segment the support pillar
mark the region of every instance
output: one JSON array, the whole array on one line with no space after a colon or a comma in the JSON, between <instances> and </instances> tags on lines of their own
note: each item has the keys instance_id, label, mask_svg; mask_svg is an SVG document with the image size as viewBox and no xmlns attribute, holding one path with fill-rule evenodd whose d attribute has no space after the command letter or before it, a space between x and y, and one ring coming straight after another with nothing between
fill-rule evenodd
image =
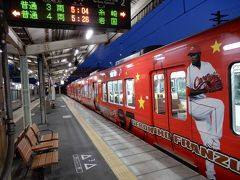
<instances>
[{"instance_id":1,"label":"support pillar","mask_svg":"<svg viewBox=\"0 0 240 180\"><path fill-rule=\"evenodd\" d=\"M47 122L46 111L46 107L45 90L45 83L44 70L44 66L43 59L42 55L39 55L38 58L38 70L39 84L39 88L40 102L41 118L41 124L45 125Z\"/></svg>"},{"instance_id":2,"label":"support pillar","mask_svg":"<svg viewBox=\"0 0 240 180\"><path fill-rule=\"evenodd\" d=\"M20 72L21 76L22 92L22 101L24 114L23 119L23 127L25 127L29 125L29 124L32 125L31 113L30 106L30 98L29 83L28 68L28 64L27 57L25 56L20 56L20 67L21 71Z\"/></svg>"},{"instance_id":3,"label":"support pillar","mask_svg":"<svg viewBox=\"0 0 240 180\"><path fill-rule=\"evenodd\" d=\"M61 96L61 86L59 84L58 88L59 86L59 96Z\"/></svg>"},{"instance_id":4,"label":"support pillar","mask_svg":"<svg viewBox=\"0 0 240 180\"><path fill-rule=\"evenodd\" d=\"M3 78L2 69L2 51L0 48L0 171L1 173L3 168L4 162L4 158L6 155L6 151L5 147L7 146L6 141L6 128L5 124L3 120L5 115L4 100L5 100L4 95Z\"/></svg>"},{"instance_id":5,"label":"support pillar","mask_svg":"<svg viewBox=\"0 0 240 180\"><path fill-rule=\"evenodd\" d=\"M4 162L3 167L1 171L1 175L0 180L5 180L11 178L11 172L13 159L14 151L14 140L15 128L15 124L13 121L13 115L11 98L10 89L10 85L9 70L8 65L7 52L6 37L8 33L8 27L5 19L4 14L0 6L0 44L1 58L2 66L0 70L2 73L4 81L4 85L5 105L5 111L6 113L4 117L4 122L2 122L6 125L7 129L6 131L7 133L7 146L5 147L6 153L4 153L5 159L4 157Z\"/></svg>"}]
</instances>

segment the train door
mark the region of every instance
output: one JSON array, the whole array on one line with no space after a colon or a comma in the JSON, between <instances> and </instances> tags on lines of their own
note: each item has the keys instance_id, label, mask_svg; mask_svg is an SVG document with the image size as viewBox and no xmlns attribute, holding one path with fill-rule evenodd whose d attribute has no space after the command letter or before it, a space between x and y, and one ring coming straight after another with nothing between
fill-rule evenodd
<instances>
[{"instance_id":1,"label":"train door","mask_svg":"<svg viewBox=\"0 0 240 180\"><path fill-rule=\"evenodd\" d=\"M167 85L167 81L166 70L161 70L157 71L152 74L153 98L154 103L153 108L153 117L154 125L157 129L156 136L157 144L162 148L169 150L173 150L172 147L171 136L170 132L168 114L169 114L168 105L168 100L167 91L168 86Z\"/></svg>"},{"instance_id":2,"label":"train door","mask_svg":"<svg viewBox=\"0 0 240 180\"><path fill-rule=\"evenodd\" d=\"M98 97L99 99L98 94L98 83L94 83L93 85L94 97L94 101L95 109L98 110L99 110L99 103L98 105L99 102Z\"/></svg>"},{"instance_id":3,"label":"train door","mask_svg":"<svg viewBox=\"0 0 240 180\"><path fill-rule=\"evenodd\" d=\"M192 118L189 116L188 111L187 95L186 80L186 68L182 66L183 67L179 67L171 68L167 69L167 74L168 80L167 84L168 94L167 92L168 100L169 128L172 135L172 144L175 155L176 154L183 158L190 163L193 164L193 161L194 157L191 151L188 150L188 147L192 138Z\"/></svg>"}]
</instances>

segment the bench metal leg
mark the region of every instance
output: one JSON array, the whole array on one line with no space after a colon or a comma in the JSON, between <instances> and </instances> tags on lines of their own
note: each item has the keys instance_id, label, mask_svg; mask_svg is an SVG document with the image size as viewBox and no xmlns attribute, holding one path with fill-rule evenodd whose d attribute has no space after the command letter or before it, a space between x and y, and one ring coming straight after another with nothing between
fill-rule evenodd
<instances>
[{"instance_id":1,"label":"bench metal leg","mask_svg":"<svg viewBox=\"0 0 240 180\"><path fill-rule=\"evenodd\" d=\"M29 171L30 167L27 167L27 170L24 176L24 178L26 178Z\"/></svg>"}]
</instances>

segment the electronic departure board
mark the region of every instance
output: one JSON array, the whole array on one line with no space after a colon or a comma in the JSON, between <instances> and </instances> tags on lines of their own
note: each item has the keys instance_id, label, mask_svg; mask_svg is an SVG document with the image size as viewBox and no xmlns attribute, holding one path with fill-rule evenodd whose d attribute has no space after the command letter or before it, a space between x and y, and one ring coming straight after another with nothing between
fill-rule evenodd
<instances>
[{"instance_id":1,"label":"electronic departure board","mask_svg":"<svg viewBox=\"0 0 240 180\"><path fill-rule=\"evenodd\" d=\"M79 29L83 27L89 27L105 29L121 30L125 30L130 29L131 23L130 0L3 0L4 9L9 25L13 26L30 27L48 28L73 29Z\"/></svg>"}]
</instances>

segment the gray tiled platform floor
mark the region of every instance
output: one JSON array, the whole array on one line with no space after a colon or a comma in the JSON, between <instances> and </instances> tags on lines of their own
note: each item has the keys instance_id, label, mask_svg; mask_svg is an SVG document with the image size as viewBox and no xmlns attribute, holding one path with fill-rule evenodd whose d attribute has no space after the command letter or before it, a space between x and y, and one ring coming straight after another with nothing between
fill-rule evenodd
<instances>
[{"instance_id":1,"label":"gray tiled platform floor","mask_svg":"<svg viewBox=\"0 0 240 180\"><path fill-rule=\"evenodd\" d=\"M120 128L113 123L107 120L103 117L97 114L71 99L67 98L70 102L75 104L75 108L81 113L81 115L106 143L112 150L139 179L144 180L154 180L165 179L172 180L185 179L200 180L205 178L183 164L157 149L138 138Z\"/></svg>"},{"instance_id":2,"label":"gray tiled platform floor","mask_svg":"<svg viewBox=\"0 0 240 180\"><path fill-rule=\"evenodd\" d=\"M19 156L15 157L13 162L12 179L15 180L43 180L41 179L50 180L80 180L78 179L96 180L96 176L100 180L113 180L117 179L117 178L96 148L81 126L79 124L71 112L66 106L63 100L59 97L55 100L56 105L55 109L51 109L47 115L47 125L41 126L40 108L38 106L32 110L32 121L38 124L40 129L51 129L59 134L59 146L58 150L59 156L59 163L48 168L44 169L44 171L39 170L33 171L29 171L25 177L25 173L27 169ZM22 120L18 120L16 124L17 136L23 128Z\"/></svg>"}]
</instances>

